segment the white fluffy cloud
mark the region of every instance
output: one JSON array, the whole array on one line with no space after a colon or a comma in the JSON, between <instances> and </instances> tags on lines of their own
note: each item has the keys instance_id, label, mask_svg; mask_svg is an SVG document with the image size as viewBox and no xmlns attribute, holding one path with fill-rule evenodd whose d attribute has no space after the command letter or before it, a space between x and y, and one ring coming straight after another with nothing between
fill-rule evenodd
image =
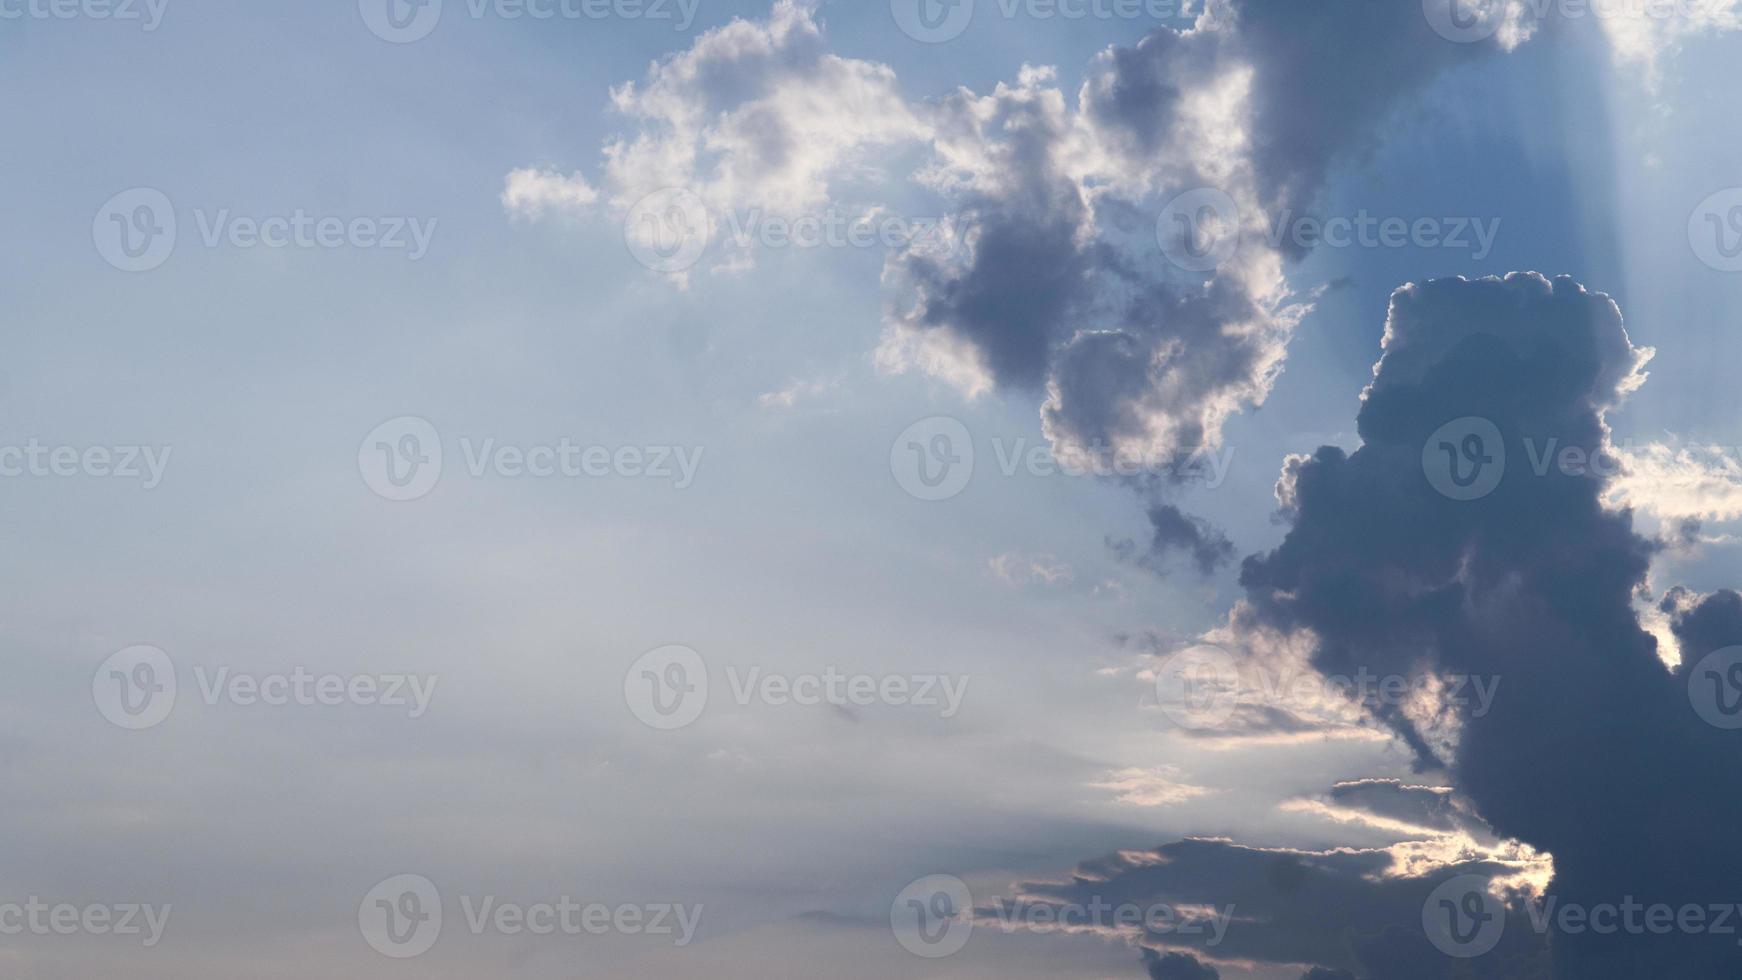
<instances>
[{"instance_id":1,"label":"white fluffy cloud","mask_svg":"<svg viewBox=\"0 0 1742 980\"><path fill-rule=\"evenodd\" d=\"M632 124L634 133L606 143L604 183L616 208L626 209L645 194L667 187L685 187L718 209L759 208L789 215L828 204L832 185L845 173L865 167L869 150L924 138L926 127L900 93L893 70L879 63L840 57L828 51L811 0L778 0L766 22L739 20L699 36L691 47L654 64L644 79L612 89L612 106Z\"/></svg>"},{"instance_id":2,"label":"white fluffy cloud","mask_svg":"<svg viewBox=\"0 0 1742 980\"><path fill-rule=\"evenodd\" d=\"M598 191L578 172L566 176L551 168L524 168L514 170L507 175L501 201L505 210L512 216L528 219L537 219L551 213L588 211L599 199Z\"/></svg>"}]
</instances>

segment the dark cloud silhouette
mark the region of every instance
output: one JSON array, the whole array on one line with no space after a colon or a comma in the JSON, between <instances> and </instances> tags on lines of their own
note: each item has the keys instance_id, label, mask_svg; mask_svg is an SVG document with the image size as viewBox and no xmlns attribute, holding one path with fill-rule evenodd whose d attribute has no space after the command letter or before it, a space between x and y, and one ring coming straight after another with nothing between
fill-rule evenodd
<instances>
[{"instance_id":1,"label":"dark cloud silhouette","mask_svg":"<svg viewBox=\"0 0 1742 980\"><path fill-rule=\"evenodd\" d=\"M1630 513L1602 507L1603 477L1591 471L1532 465L1549 438L1589 456L1607 445L1603 414L1641 381L1645 351L1632 347L1615 303L1568 280L1516 273L1503 279L1445 280L1403 287L1393 295L1381 361L1358 416L1362 447L1351 454L1327 446L1291 469L1292 530L1276 551L1246 559L1241 576L1257 616L1273 629L1312 631L1314 665L1326 673L1497 674L1504 683L1487 714L1452 705L1432 729L1396 706L1378 708L1381 719L1415 749L1424 768L1444 768L1456 788L1498 832L1553 854L1556 872L1550 891L1561 904L1733 903L1742 886L1742 849L1725 830L1742 820L1742 789L1731 776L1742 766L1742 741L1700 720L1690 705L1686 676L1666 668L1634 608L1656 546L1633 530ZM1730 976L1742 965L1734 939L1676 930L1667 935L1553 933L1555 977ZM1436 491L1423 451L1441 425L1472 416L1491 422L1504 443L1504 477L1488 495L1460 501ZM1723 593L1676 609L1674 628L1685 661L1742 639L1742 599Z\"/></svg>"},{"instance_id":2,"label":"dark cloud silhouette","mask_svg":"<svg viewBox=\"0 0 1742 980\"><path fill-rule=\"evenodd\" d=\"M1220 971L1203 964L1195 957L1184 953L1157 954L1154 950L1144 949L1142 956L1146 971L1151 980L1220 980Z\"/></svg>"},{"instance_id":3,"label":"dark cloud silhouette","mask_svg":"<svg viewBox=\"0 0 1742 980\"><path fill-rule=\"evenodd\" d=\"M1499 860L1469 860L1436 868L1430 875L1399 875L1394 853L1382 849L1317 851L1246 847L1226 841L1188 839L1143 852L1124 852L1081 864L1068 882L1022 884L1028 902L1083 905L1095 902L1229 910L1232 914L1226 932L1149 929L1126 937L1154 951L1143 958L1150 976L1218 976L1220 972L1156 974L1155 963L1168 961L1174 970L1215 969L1214 963L1302 964L1377 980L1431 980L1473 976L1514 978L1539 977L1547 952L1543 936L1534 931L1522 906L1505 911L1506 925L1494 949L1478 961L1485 972L1470 974L1470 962L1443 955L1422 933L1422 908L1437 885L1459 875L1507 875L1518 868Z\"/></svg>"},{"instance_id":4,"label":"dark cloud silhouette","mask_svg":"<svg viewBox=\"0 0 1742 980\"><path fill-rule=\"evenodd\" d=\"M1224 534L1201 519L1190 516L1171 504L1155 504L1146 512L1153 529L1151 540L1144 546L1130 539L1107 542L1116 556L1159 573L1164 572L1170 555L1177 552L1185 554L1201 575L1208 575L1234 558L1234 546Z\"/></svg>"}]
</instances>

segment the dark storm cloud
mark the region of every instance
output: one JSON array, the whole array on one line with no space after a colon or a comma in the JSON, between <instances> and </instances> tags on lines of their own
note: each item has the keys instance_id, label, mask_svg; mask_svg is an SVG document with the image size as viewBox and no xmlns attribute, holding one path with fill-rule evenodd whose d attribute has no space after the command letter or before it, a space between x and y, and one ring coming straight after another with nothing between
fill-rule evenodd
<instances>
[{"instance_id":1,"label":"dark storm cloud","mask_svg":"<svg viewBox=\"0 0 1742 980\"><path fill-rule=\"evenodd\" d=\"M1563 903L1723 903L1742 896L1742 849L1728 830L1742 821L1742 740L1701 721L1690 705L1686 677L1666 669L1633 607L1656 546L1633 530L1631 514L1602 507L1603 476L1531 466L1533 448L1551 439L1589 454L1607 444L1602 414L1637 384L1645 353L1630 344L1614 302L1569 280L1514 273L1503 280L1444 280L1403 287L1393 295L1382 357L1357 419L1364 445L1352 454L1326 447L1293 469L1291 531L1276 551L1247 559L1241 577L1256 613L1274 629L1310 629L1317 640L1312 663L1326 674L1438 672L1500 676L1504 683L1489 712L1454 710L1459 731L1449 743L1435 739L1399 710L1381 716L1433 766L1445 765L1455 787L1498 832L1553 854L1557 873L1550 890ZM1554 935L1555 977L1733 976L1742 963L1733 939L1676 933L1668 935ZM1486 497L1455 501L1434 489L1422 452L1441 425L1468 416L1492 422L1504 441L1505 477ZM1742 600L1723 592L1679 612L1674 624L1685 662L1742 638Z\"/></svg>"},{"instance_id":2,"label":"dark storm cloud","mask_svg":"<svg viewBox=\"0 0 1742 980\"><path fill-rule=\"evenodd\" d=\"M1144 949L1142 955L1143 963L1150 980L1220 980L1219 971L1203 964L1193 956L1183 953L1158 954L1154 950Z\"/></svg>"}]
</instances>

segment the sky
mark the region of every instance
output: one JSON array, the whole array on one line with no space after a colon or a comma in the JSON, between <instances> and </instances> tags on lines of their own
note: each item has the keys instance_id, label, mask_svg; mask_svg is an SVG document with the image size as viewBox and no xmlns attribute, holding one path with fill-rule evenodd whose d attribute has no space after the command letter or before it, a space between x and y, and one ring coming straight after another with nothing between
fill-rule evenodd
<instances>
[{"instance_id":1,"label":"sky","mask_svg":"<svg viewBox=\"0 0 1742 980\"><path fill-rule=\"evenodd\" d=\"M1723 774L1742 762L1742 423L1727 408L1742 344L1742 152L1732 125L1742 10L1735 0L772 0L383 0L306 4L155 0L0 0L0 379L0 627L7 671L0 689L0 973L21 978L592 977L1138 978L1729 977L1742 959L1741 795Z\"/></svg>"}]
</instances>

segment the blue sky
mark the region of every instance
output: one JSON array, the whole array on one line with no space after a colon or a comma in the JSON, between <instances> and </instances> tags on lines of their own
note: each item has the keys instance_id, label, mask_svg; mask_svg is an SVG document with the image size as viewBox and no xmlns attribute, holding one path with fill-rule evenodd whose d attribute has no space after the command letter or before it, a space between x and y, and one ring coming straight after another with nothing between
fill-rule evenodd
<instances>
[{"instance_id":1,"label":"blue sky","mask_svg":"<svg viewBox=\"0 0 1742 980\"><path fill-rule=\"evenodd\" d=\"M1252 601L1239 560L1284 544L1276 487L1285 458L1330 444L1352 453L1393 290L1406 283L1537 270L1613 296L1633 346L1656 348L1647 383L1602 415L1637 475L1611 486L1649 539L1701 517L1701 529L1653 556L1643 615L1676 583L1703 594L1735 583L1741 425L1727 408L1742 276L1701 261L1699 209L1737 183L1732 10L1631 43L1593 18L1550 15L1521 32L1522 3L1476 5L1503 27L1471 45L1429 35L1430 14L1330 4L1311 31L1262 32L1271 4L1228 3L1170 18L1004 16L986 0L959 37L928 44L903 33L889 3L699 2L689 28L644 16L509 18L449 0L429 36L401 44L370 31L371 5L168 2L157 25L14 4L0 23L0 258L6 357L0 363L0 447L78 450L78 464L0 476L7 562L0 577L9 682L0 689L0 741L12 818L0 840L0 900L172 906L161 943L93 932L7 935L0 960L14 976L705 976L1136 977L1175 946L1153 934L979 928L963 951L933 960L902 948L890 905L911 881L955 875L980 903L1041 893L1084 863L1202 836L1305 852L1479 846L1524 868L1550 849L1484 825L1420 836L1325 796L1339 781L1381 779L1463 794L1458 769L1434 773L1382 722L1315 704L1294 732L1193 733L1157 702L1156 669L1180 647L1258 643L1228 617ZM634 930L548 937L469 929L461 904L479 897L701 907L693 942ZM913 229L961 219L941 258L917 247L734 247L725 221L871 216ZM1490 226L1492 246L1266 247L1260 228L1282 214ZM958 711L880 695L863 704L733 703L747 673L963 682ZM424 712L372 702L261 704L203 687L230 676L416 677L435 686ZM1240 252L1207 274L1171 266L1153 227L1164 204L1200 186L1239 204ZM441 939L415 958L384 955L367 922L371 888L402 873L434 881L446 910ZM635 710L641 657L676 643L705 662L710 697L694 723L662 732ZM696 265L665 274L637 260L644 195L681 185L715 222ZM907 493L900 434L936 416L959 420L974 458L973 478L946 500ZM173 711L140 731L116 724L102 691L117 652L158 649L176 676ZM177 224L173 252L146 272L116 268L113 200L138 187L160 192ZM1224 977L1299 977L1312 966L1382 972L1261 943L1233 955L1184 944ZM438 433L440 481L396 502L370 459L406 466L407 418ZM1133 311L1211 290L1238 313L1198 333L1147 330ZM1114 334L1181 368L1134 391L1094 352ZM1050 464L1088 447L1140 454L1149 480L1057 475ZM518 456L570 444L611 454L598 472L527 476ZM339 218L333 244L255 245L249 223ZM155 486L89 460L90 447L165 461ZM1158 507L1226 556L1201 568L1150 512ZM1167 468L1196 451L1227 467L1214 481L1168 479ZM1119 71L1176 85L1165 113L1144 84L1095 89ZM1306 671L1311 652L1268 637L1266 652ZM1058 269L1079 269L1068 287L1033 287Z\"/></svg>"}]
</instances>

